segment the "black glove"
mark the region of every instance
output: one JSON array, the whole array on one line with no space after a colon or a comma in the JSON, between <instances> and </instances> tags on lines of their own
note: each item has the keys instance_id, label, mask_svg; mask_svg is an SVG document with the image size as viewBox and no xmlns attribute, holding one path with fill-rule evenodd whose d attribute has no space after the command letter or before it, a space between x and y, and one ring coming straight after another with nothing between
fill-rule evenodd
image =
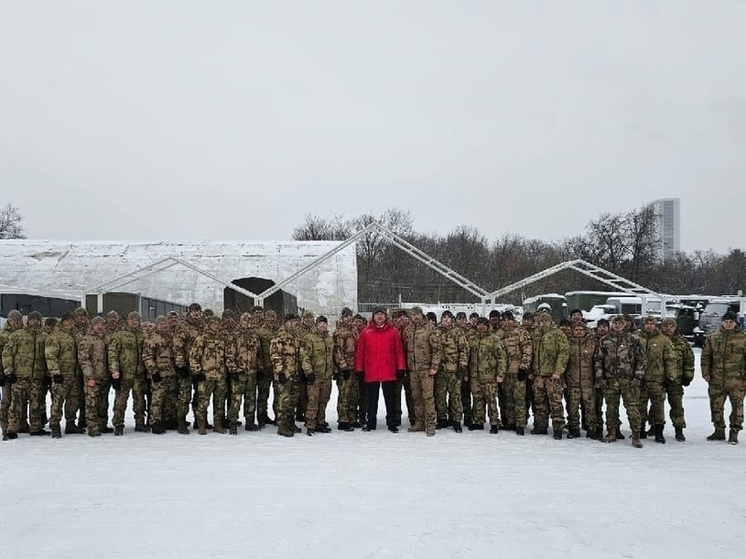
<instances>
[{"instance_id":1,"label":"black glove","mask_svg":"<svg viewBox=\"0 0 746 559\"><path fill-rule=\"evenodd\" d=\"M316 378L314 373L310 372L305 374L306 381L309 385L313 385L315 382Z\"/></svg>"},{"instance_id":2,"label":"black glove","mask_svg":"<svg viewBox=\"0 0 746 559\"><path fill-rule=\"evenodd\" d=\"M396 375L398 380L402 380L405 378L406 374L406 370L397 370L397 371Z\"/></svg>"},{"instance_id":3,"label":"black glove","mask_svg":"<svg viewBox=\"0 0 746 559\"><path fill-rule=\"evenodd\" d=\"M51 377L47 375L44 379L44 383L47 387L51 387L52 383L52 379Z\"/></svg>"},{"instance_id":4,"label":"black glove","mask_svg":"<svg viewBox=\"0 0 746 559\"><path fill-rule=\"evenodd\" d=\"M113 387L115 391L117 391L121 390L122 382L121 375L120 377L116 379L112 378L111 383L112 389ZM55 382L57 382L56 380L55 378Z\"/></svg>"},{"instance_id":5,"label":"black glove","mask_svg":"<svg viewBox=\"0 0 746 559\"><path fill-rule=\"evenodd\" d=\"M637 377L633 378L631 382L631 386L637 388L641 387L642 383L642 379L641 379Z\"/></svg>"},{"instance_id":6,"label":"black glove","mask_svg":"<svg viewBox=\"0 0 746 559\"><path fill-rule=\"evenodd\" d=\"M0 387L3 387L5 384L5 377L3 376L4 377L0 377Z\"/></svg>"},{"instance_id":7,"label":"black glove","mask_svg":"<svg viewBox=\"0 0 746 559\"><path fill-rule=\"evenodd\" d=\"M517 380L523 382L527 379L528 375L528 371L526 368L522 367L518 370L517 376Z\"/></svg>"},{"instance_id":8,"label":"black glove","mask_svg":"<svg viewBox=\"0 0 746 559\"><path fill-rule=\"evenodd\" d=\"M261 369L260 368L257 372L257 381L262 381L264 380L266 376L265 372Z\"/></svg>"},{"instance_id":9,"label":"black glove","mask_svg":"<svg viewBox=\"0 0 746 559\"><path fill-rule=\"evenodd\" d=\"M687 387L691 384L692 380L691 378L685 377L684 377L681 382L682 386Z\"/></svg>"},{"instance_id":10,"label":"black glove","mask_svg":"<svg viewBox=\"0 0 746 559\"><path fill-rule=\"evenodd\" d=\"M10 373L5 375L5 382L10 385L11 384L15 383L17 381L17 377L14 373Z\"/></svg>"},{"instance_id":11,"label":"black glove","mask_svg":"<svg viewBox=\"0 0 746 559\"><path fill-rule=\"evenodd\" d=\"M238 380L240 373L238 372L229 372L229 376L230 380Z\"/></svg>"},{"instance_id":12,"label":"black glove","mask_svg":"<svg viewBox=\"0 0 746 559\"><path fill-rule=\"evenodd\" d=\"M152 382L157 383L159 383L162 379L162 377L159 371L157 371L151 374L151 378Z\"/></svg>"},{"instance_id":13,"label":"black glove","mask_svg":"<svg viewBox=\"0 0 746 559\"><path fill-rule=\"evenodd\" d=\"M198 373L193 375L192 378L194 385L196 385L206 380L206 377L204 373L200 372Z\"/></svg>"},{"instance_id":14,"label":"black glove","mask_svg":"<svg viewBox=\"0 0 746 559\"><path fill-rule=\"evenodd\" d=\"M58 373L53 375L52 379L55 384L62 384L64 383L64 379L62 375Z\"/></svg>"},{"instance_id":15,"label":"black glove","mask_svg":"<svg viewBox=\"0 0 746 559\"><path fill-rule=\"evenodd\" d=\"M182 378L186 378L190 376L189 370L187 366L183 366L181 367L176 367L176 372L178 376Z\"/></svg>"},{"instance_id":16,"label":"black glove","mask_svg":"<svg viewBox=\"0 0 746 559\"><path fill-rule=\"evenodd\" d=\"M285 385L286 384L288 379L285 373L280 373L278 376L278 381L281 385Z\"/></svg>"},{"instance_id":17,"label":"black glove","mask_svg":"<svg viewBox=\"0 0 746 559\"><path fill-rule=\"evenodd\" d=\"M349 369L342 371L342 376L344 380L349 380L351 373Z\"/></svg>"},{"instance_id":18,"label":"black glove","mask_svg":"<svg viewBox=\"0 0 746 559\"><path fill-rule=\"evenodd\" d=\"M333 371L332 380L337 381L340 379L340 374L338 370Z\"/></svg>"}]
</instances>

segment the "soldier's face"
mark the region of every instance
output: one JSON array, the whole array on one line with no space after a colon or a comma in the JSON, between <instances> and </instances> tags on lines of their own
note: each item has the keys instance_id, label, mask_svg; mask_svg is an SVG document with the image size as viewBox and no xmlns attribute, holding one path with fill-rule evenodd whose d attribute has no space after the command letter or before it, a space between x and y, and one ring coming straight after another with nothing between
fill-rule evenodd
<instances>
[{"instance_id":1,"label":"soldier's face","mask_svg":"<svg viewBox=\"0 0 746 559\"><path fill-rule=\"evenodd\" d=\"M382 312L378 312L373 315L373 320L376 325L379 326L383 325L386 321L386 314Z\"/></svg>"},{"instance_id":2,"label":"soldier's face","mask_svg":"<svg viewBox=\"0 0 746 559\"><path fill-rule=\"evenodd\" d=\"M479 332L485 332L488 328L488 324L487 324L483 322L478 322L476 327Z\"/></svg>"},{"instance_id":3,"label":"soldier's face","mask_svg":"<svg viewBox=\"0 0 746 559\"><path fill-rule=\"evenodd\" d=\"M664 334L670 337L674 334L676 329L676 325L668 323L662 326L662 330Z\"/></svg>"},{"instance_id":4,"label":"soldier's face","mask_svg":"<svg viewBox=\"0 0 746 559\"><path fill-rule=\"evenodd\" d=\"M533 327L534 322L530 319L524 319L522 322L523 327L525 328L529 328Z\"/></svg>"},{"instance_id":5,"label":"soldier's face","mask_svg":"<svg viewBox=\"0 0 746 559\"><path fill-rule=\"evenodd\" d=\"M13 316L15 317L8 319L8 320L10 324L13 329L18 329L22 327L23 325L23 320L21 316L21 318Z\"/></svg>"},{"instance_id":6,"label":"soldier's face","mask_svg":"<svg viewBox=\"0 0 746 559\"><path fill-rule=\"evenodd\" d=\"M130 328L135 329L140 327L140 319L136 317L132 317L127 319L127 323Z\"/></svg>"},{"instance_id":7,"label":"soldier's face","mask_svg":"<svg viewBox=\"0 0 746 559\"><path fill-rule=\"evenodd\" d=\"M490 317L489 320L491 325L495 326L499 326L500 322L500 318L498 317Z\"/></svg>"},{"instance_id":8,"label":"soldier's face","mask_svg":"<svg viewBox=\"0 0 746 559\"><path fill-rule=\"evenodd\" d=\"M578 323L582 322L583 319L582 314L578 313L573 313L570 318L573 323Z\"/></svg>"},{"instance_id":9,"label":"soldier's face","mask_svg":"<svg viewBox=\"0 0 746 559\"><path fill-rule=\"evenodd\" d=\"M99 336L104 334L105 333L106 325L104 322L97 322L92 328L95 334L99 335Z\"/></svg>"},{"instance_id":10,"label":"soldier's face","mask_svg":"<svg viewBox=\"0 0 746 559\"><path fill-rule=\"evenodd\" d=\"M418 313L414 313L411 317L412 322L416 324L420 324L423 320L423 315Z\"/></svg>"},{"instance_id":11,"label":"soldier's face","mask_svg":"<svg viewBox=\"0 0 746 559\"><path fill-rule=\"evenodd\" d=\"M169 316L168 319L169 325L174 328L179 325L179 317L177 316Z\"/></svg>"},{"instance_id":12,"label":"soldier's face","mask_svg":"<svg viewBox=\"0 0 746 559\"><path fill-rule=\"evenodd\" d=\"M444 326L449 327L452 325L452 318L449 316L446 316L442 317L441 321Z\"/></svg>"},{"instance_id":13,"label":"soldier's face","mask_svg":"<svg viewBox=\"0 0 746 559\"><path fill-rule=\"evenodd\" d=\"M648 321L644 323L644 331L649 334L653 334L655 332L656 328L656 324L653 322Z\"/></svg>"},{"instance_id":14,"label":"soldier's face","mask_svg":"<svg viewBox=\"0 0 746 559\"><path fill-rule=\"evenodd\" d=\"M722 327L726 330L734 330L736 326L736 321L732 320L728 319L730 320L726 320L722 321Z\"/></svg>"},{"instance_id":15,"label":"soldier's face","mask_svg":"<svg viewBox=\"0 0 746 559\"><path fill-rule=\"evenodd\" d=\"M585 329L582 325L578 325L572 328L572 334L574 337L579 339L584 337L585 335Z\"/></svg>"},{"instance_id":16,"label":"soldier's face","mask_svg":"<svg viewBox=\"0 0 746 559\"><path fill-rule=\"evenodd\" d=\"M163 320L156 323L156 329L159 333L164 334L168 332L169 326L167 320Z\"/></svg>"},{"instance_id":17,"label":"soldier's face","mask_svg":"<svg viewBox=\"0 0 746 559\"><path fill-rule=\"evenodd\" d=\"M190 312L189 310L187 315L190 319L195 320L199 320L202 316L202 311L196 310L191 310Z\"/></svg>"},{"instance_id":18,"label":"soldier's face","mask_svg":"<svg viewBox=\"0 0 746 559\"><path fill-rule=\"evenodd\" d=\"M626 324L624 321L614 321L616 322L612 322L611 327L615 333L620 333L625 330Z\"/></svg>"},{"instance_id":19,"label":"soldier's face","mask_svg":"<svg viewBox=\"0 0 746 559\"><path fill-rule=\"evenodd\" d=\"M502 326L508 330L512 330L515 325L515 323L514 319L513 319L507 318L509 319L504 319L502 322Z\"/></svg>"},{"instance_id":20,"label":"soldier's face","mask_svg":"<svg viewBox=\"0 0 746 559\"><path fill-rule=\"evenodd\" d=\"M596 329L598 334L598 335L602 336L608 334L609 330L608 326L604 324L600 325L598 325Z\"/></svg>"},{"instance_id":21,"label":"soldier's face","mask_svg":"<svg viewBox=\"0 0 746 559\"><path fill-rule=\"evenodd\" d=\"M328 323L323 321L316 324L316 328L320 333L324 333L328 332Z\"/></svg>"},{"instance_id":22,"label":"soldier's face","mask_svg":"<svg viewBox=\"0 0 746 559\"><path fill-rule=\"evenodd\" d=\"M456 321L457 325L461 326L465 324L466 324L467 320L463 317L460 317L456 319Z\"/></svg>"},{"instance_id":23,"label":"soldier's face","mask_svg":"<svg viewBox=\"0 0 746 559\"><path fill-rule=\"evenodd\" d=\"M38 319L34 318L32 319L27 319L27 325L31 328L38 328L42 322Z\"/></svg>"}]
</instances>

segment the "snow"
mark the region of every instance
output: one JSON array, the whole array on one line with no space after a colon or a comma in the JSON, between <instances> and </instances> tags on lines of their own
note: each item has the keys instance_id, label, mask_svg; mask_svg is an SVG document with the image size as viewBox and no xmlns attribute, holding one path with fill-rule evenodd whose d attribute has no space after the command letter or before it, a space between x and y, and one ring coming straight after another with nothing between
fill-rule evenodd
<instances>
[{"instance_id":1,"label":"snow","mask_svg":"<svg viewBox=\"0 0 746 559\"><path fill-rule=\"evenodd\" d=\"M588 439L555 441L545 436L440 431L432 438L405 432L390 434L384 427L381 412L377 431L280 438L269 428L261 432L187 437L172 433L160 436L132 432L130 417L125 438L69 436L56 440L26 437L0 444L4 477L0 499L3 521L1 547L3 557L266 557L451 558L547 556L589 558L707 557L711 559L740 556L746 547L746 447L704 441L711 429L705 383L698 377L686 393L687 443L675 443L669 423L665 446L647 440L642 450L632 448L627 440L605 445ZM331 423L336 419L336 395L328 407Z\"/></svg>"}]
</instances>

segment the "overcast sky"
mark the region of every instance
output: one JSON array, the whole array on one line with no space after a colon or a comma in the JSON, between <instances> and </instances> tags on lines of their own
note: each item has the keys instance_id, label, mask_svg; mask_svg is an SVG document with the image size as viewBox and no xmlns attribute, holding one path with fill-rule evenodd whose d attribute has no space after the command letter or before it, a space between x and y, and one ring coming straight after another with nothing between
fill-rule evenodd
<instances>
[{"instance_id":1,"label":"overcast sky","mask_svg":"<svg viewBox=\"0 0 746 559\"><path fill-rule=\"evenodd\" d=\"M0 3L0 200L21 207L29 237L60 239L288 239L307 214L355 216L396 206L411 211L418 231L446 233L459 224L475 225L493 240L507 232L548 240L581 233L587 221L604 211L623 211L660 197L681 197L682 249L742 247L746 196L746 2L718 0L456 1L168 1L8 2Z\"/></svg>"}]
</instances>

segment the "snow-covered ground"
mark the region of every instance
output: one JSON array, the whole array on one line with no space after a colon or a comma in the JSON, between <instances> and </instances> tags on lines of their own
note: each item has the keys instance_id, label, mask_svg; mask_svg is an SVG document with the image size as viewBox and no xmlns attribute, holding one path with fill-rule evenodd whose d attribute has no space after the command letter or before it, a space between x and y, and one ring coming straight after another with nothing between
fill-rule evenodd
<instances>
[{"instance_id":1,"label":"snow-covered ground","mask_svg":"<svg viewBox=\"0 0 746 559\"><path fill-rule=\"evenodd\" d=\"M674 442L669 424L667 445L646 441L643 450L633 449L627 440L608 445L586 439L557 441L545 436L440 431L435 437L386 430L281 438L268 428L264 432L184 437L174 433L159 436L131 432L130 422L125 437L22 438L0 444L3 480L0 484L0 557L231 557L310 558L323 557L386 558L569 557L596 558L740 557L746 549L746 443L738 446L704 441L711 429L705 383L698 377L686 393L687 443ZM334 396L330 406L332 424L336 418Z\"/></svg>"}]
</instances>

